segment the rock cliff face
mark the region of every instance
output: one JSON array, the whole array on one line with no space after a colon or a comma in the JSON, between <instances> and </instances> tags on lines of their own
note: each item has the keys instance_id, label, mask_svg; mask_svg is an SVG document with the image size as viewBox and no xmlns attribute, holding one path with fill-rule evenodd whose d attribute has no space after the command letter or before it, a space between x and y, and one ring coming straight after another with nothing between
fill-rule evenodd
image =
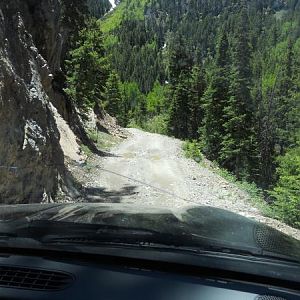
<instances>
[{"instance_id":1,"label":"rock cliff face","mask_svg":"<svg viewBox=\"0 0 300 300\"><path fill-rule=\"evenodd\" d=\"M60 135L53 111L53 104L66 119L67 117L66 101L63 94L56 88L54 78L60 74L61 64L64 53L64 44L69 30L62 25L62 13L61 0L0 0L0 203L27 203L47 201L52 201L61 187L72 193L70 181L64 165L64 154L60 144Z\"/></svg>"}]
</instances>

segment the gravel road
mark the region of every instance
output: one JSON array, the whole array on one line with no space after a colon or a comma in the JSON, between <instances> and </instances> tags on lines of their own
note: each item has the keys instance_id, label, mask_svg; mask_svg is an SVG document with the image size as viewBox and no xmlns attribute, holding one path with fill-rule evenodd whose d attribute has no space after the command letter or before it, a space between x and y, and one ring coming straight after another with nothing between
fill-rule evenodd
<instances>
[{"instance_id":1,"label":"gravel road","mask_svg":"<svg viewBox=\"0 0 300 300\"><path fill-rule=\"evenodd\" d=\"M177 207L199 205L206 205L226 209L257 220L300 239L300 231L272 219L263 217L259 210L253 206L248 194L236 187L211 170L198 164L194 161L185 157L182 148L182 142L176 139L156 134L147 133L137 129L128 129L130 137L111 150L111 156L103 158L94 157L89 164L89 172L81 175L88 192L88 201L93 202L101 201L110 202L117 202L148 205L152 206Z\"/></svg>"}]
</instances>

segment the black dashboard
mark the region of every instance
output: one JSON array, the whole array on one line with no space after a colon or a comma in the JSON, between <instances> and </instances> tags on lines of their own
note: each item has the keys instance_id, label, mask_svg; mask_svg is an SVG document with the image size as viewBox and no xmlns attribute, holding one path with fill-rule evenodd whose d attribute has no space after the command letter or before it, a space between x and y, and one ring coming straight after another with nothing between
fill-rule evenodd
<instances>
[{"instance_id":1,"label":"black dashboard","mask_svg":"<svg viewBox=\"0 0 300 300\"><path fill-rule=\"evenodd\" d=\"M157 268L157 263L153 263L152 269L150 260L147 265L137 260L132 265L129 259L126 263L112 257L108 258L103 257L99 260L75 258L63 252L60 256L53 257L47 255L35 256L16 254L8 254L2 253L0 257L0 299L86 299L91 300L95 299L116 300L125 299L162 300L198 300L202 299L213 300L269 300L300 299L300 292L273 285L272 280L268 283L250 282L236 278L227 278L216 270L205 277L205 272L194 272L188 275L187 268L182 268L182 274L180 266L174 271L171 264L164 268Z\"/></svg>"}]
</instances>

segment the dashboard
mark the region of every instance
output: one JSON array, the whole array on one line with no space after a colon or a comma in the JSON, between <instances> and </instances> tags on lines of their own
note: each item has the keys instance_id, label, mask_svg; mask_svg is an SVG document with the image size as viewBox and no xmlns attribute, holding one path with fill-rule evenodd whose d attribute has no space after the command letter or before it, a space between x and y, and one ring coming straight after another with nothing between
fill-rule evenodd
<instances>
[{"instance_id":1,"label":"dashboard","mask_svg":"<svg viewBox=\"0 0 300 300\"><path fill-rule=\"evenodd\" d=\"M269 300L300 299L300 294L294 291L274 287L271 281L267 284L263 284L247 282L241 282L237 280L222 278L216 269L215 274L197 276L197 274L189 275L184 272L180 274L180 266L176 272L159 269L155 267L151 268L151 263L146 266L138 261L134 264L116 262L112 258L99 261L75 259L65 253L58 257L36 256L2 253L0 257L0 299L53 299L112 300L128 299L159 300L245 300Z\"/></svg>"}]
</instances>

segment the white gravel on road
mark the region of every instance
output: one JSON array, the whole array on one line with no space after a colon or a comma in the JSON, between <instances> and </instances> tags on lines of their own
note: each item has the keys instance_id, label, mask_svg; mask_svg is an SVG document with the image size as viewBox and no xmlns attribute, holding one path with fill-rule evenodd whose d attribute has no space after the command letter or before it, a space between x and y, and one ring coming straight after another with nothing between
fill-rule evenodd
<instances>
[{"instance_id":1,"label":"white gravel on road","mask_svg":"<svg viewBox=\"0 0 300 300\"><path fill-rule=\"evenodd\" d=\"M185 157L182 148L182 141L162 135L149 133L136 129L128 129L130 137L110 151L114 156L105 158L95 157L91 162L89 168L90 172L84 176L84 185L94 191L89 200L95 201L118 202L127 203L176 208L177 207L196 205L206 205L226 209L244 216L255 219L294 237L300 240L300 231L292 228L278 221L262 216L258 208L253 207L249 195L211 170L198 164L194 161Z\"/></svg>"}]
</instances>

